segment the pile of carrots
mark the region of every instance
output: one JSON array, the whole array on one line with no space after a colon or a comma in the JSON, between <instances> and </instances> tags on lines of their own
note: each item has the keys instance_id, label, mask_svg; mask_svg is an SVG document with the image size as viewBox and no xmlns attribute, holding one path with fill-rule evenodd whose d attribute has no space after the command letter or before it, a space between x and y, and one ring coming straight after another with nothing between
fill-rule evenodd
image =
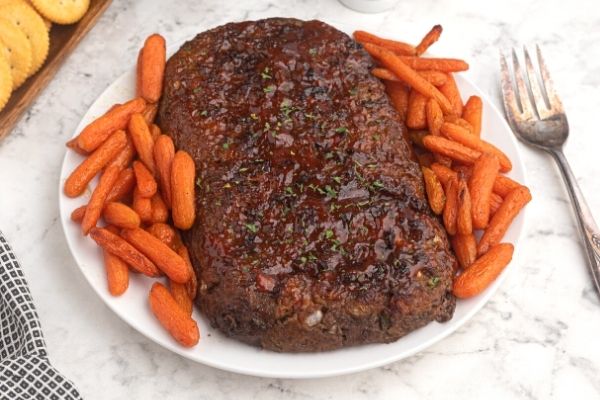
<instances>
[{"instance_id":1,"label":"pile of carrots","mask_svg":"<svg viewBox=\"0 0 600 400\"><path fill-rule=\"evenodd\" d=\"M363 31L354 31L354 37L379 64L371 73L383 81L391 101L408 128L408 134L423 172L426 192L432 211L441 217L455 253L460 269L453 282L453 293L460 298L467 298L479 294L492 283L511 260L514 249L512 244L500 243L509 226L520 211L532 198L529 189L504 175L512 169L512 162L501 150L481 138L482 112L482 99L472 95L464 105L452 73L468 70L468 63L458 59L426 58L420 56L441 36L442 26L436 25L428 32L417 46L402 42L382 38ZM481 236L475 235L479 229Z\"/></svg>"},{"instance_id":2,"label":"pile of carrots","mask_svg":"<svg viewBox=\"0 0 600 400\"><path fill-rule=\"evenodd\" d=\"M70 197L82 196L95 176L99 175L99 182L92 191L87 204L74 210L70 218L81 225L83 235L89 235L103 250L109 292L116 297L127 291L130 271L155 278L166 276L169 288L159 282L154 283L149 294L149 306L163 327L183 346L192 347L200 340L198 325L192 318L193 301L197 292L197 282L186 246L182 242L178 231L191 228L195 220L195 163L186 151L176 151L172 138L163 134L154 121L161 95L166 59L166 46L163 36L155 34L148 37L139 54L137 68L137 97L123 104L117 104L85 127L79 135L67 143L67 147L86 157L70 175L64 185L64 193ZM98 226L102 218L106 226Z\"/></svg>"}]
</instances>

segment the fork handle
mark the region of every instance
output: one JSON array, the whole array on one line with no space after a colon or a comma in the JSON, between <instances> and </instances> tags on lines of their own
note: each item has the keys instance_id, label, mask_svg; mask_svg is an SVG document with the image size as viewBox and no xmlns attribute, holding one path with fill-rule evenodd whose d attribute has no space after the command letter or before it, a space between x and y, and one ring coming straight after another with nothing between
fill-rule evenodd
<instances>
[{"instance_id":1,"label":"fork handle","mask_svg":"<svg viewBox=\"0 0 600 400\"><path fill-rule=\"evenodd\" d=\"M588 259L588 265L598 293L600 296L600 231L597 226L581 191L566 159L562 150L552 150L551 153L558 165L565 180L568 192L570 196L584 244Z\"/></svg>"}]
</instances>

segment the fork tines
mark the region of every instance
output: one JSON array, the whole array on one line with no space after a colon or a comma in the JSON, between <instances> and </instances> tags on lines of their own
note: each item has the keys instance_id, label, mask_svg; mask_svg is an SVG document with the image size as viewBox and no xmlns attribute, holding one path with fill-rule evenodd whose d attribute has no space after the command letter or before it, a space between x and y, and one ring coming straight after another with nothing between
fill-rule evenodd
<instances>
[{"instance_id":1,"label":"fork tines","mask_svg":"<svg viewBox=\"0 0 600 400\"><path fill-rule=\"evenodd\" d=\"M546 119L564 111L561 103L556 93L549 73L539 47L536 44L537 63L539 67L539 77L536 72L527 48L523 48L525 63L525 68L527 72L527 77L523 74L516 51L512 48L512 55L514 78L513 82L506 58L501 52L500 57L503 99L506 111L510 118L533 119Z\"/></svg>"}]
</instances>

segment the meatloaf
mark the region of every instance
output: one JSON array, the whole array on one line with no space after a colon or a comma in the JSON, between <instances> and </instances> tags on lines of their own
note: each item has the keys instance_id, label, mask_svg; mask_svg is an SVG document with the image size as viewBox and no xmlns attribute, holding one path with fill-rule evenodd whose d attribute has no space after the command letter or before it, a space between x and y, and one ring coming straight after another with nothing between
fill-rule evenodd
<instances>
[{"instance_id":1,"label":"meatloaf","mask_svg":"<svg viewBox=\"0 0 600 400\"><path fill-rule=\"evenodd\" d=\"M180 48L167 62L164 91L159 113L161 128L172 136L177 147L190 153L195 160L198 178L196 191L197 221L184 236L200 283L196 304L214 327L228 336L253 345L280 352L303 352L320 351L367 343L391 342L430 322L450 320L456 304L450 290L455 259L449 249L447 237L437 218L431 213L426 199L421 171L404 136L405 129L379 81L368 73L374 64L368 54L347 35L322 22L277 18L251 22L231 23L199 34Z\"/></svg>"}]
</instances>

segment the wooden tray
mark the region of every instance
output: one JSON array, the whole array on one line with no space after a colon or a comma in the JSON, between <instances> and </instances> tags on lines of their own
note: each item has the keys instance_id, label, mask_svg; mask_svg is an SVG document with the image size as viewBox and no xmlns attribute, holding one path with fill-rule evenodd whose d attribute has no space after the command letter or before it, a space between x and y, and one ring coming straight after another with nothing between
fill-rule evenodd
<instances>
[{"instance_id":1,"label":"wooden tray","mask_svg":"<svg viewBox=\"0 0 600 400\"><path fill-rule=\"evenodd\" d=\"M25 112L40 93L47 85L55 74L60 66L80 41L95 24L97 20L110 4L112 0L91 0L89 9L84 16L78 23L71 25L57 25L53 24L50 33L50 47L47 59L44 64L36 74L28 78L19 89L12 93L11 97L5 108L0 113L0 140L8 135L21 116Z\"/></svg>"}]
</instances>

